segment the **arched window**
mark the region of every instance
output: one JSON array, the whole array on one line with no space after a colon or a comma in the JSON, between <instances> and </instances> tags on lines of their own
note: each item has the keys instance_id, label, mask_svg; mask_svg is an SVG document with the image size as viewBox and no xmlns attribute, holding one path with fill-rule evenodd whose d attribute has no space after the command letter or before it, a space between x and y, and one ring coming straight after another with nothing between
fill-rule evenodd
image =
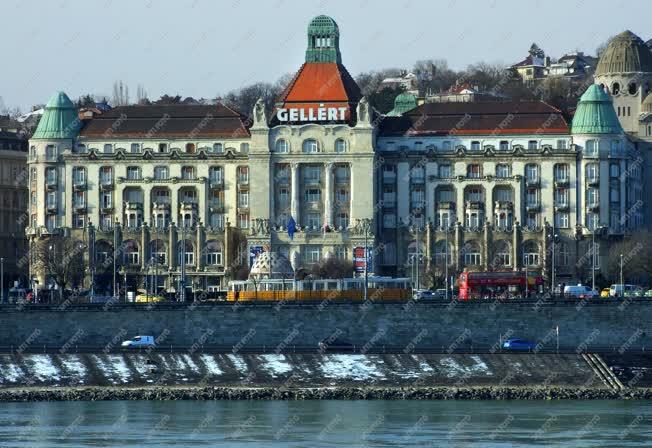
<instances>
[{"instance_id":1,"label":"arched window","mask_svg":"<svg viewBox=\"0 0 652 448\"><path fill-rule=\"evenodd\" d=\"M319 152L319 146L317 140L313 139L308 139L303 141L302 149L304 153L315 153Z\"/></svg>"},{"instance_id":2,"label":"arched window","mask_svg":"<svg viewBox=\"0 0 652 448\"><path fill-rule=\"evenodd\" d=\"M180 266L184 259L183 257L185 248L185 264L191 266L195 264L195 260L194 247L191 241L187 240L185 241L179 241L177 247L177 255L178 260L177 261Z\"/></svg>"},{"instance_id":3,"label":"arched window","mask_svg":"<svg viewBox=\"0 0 652 448\"><path fill-rule=\"evenodd\" d=\"M347 151L347 143L344 139L340 138L338 138L335 142L335 152L338 153L342 153Z\"/></svg>"},{"instance_id":4,"label":"arched window","mask_svg":"<svg viewBox=\"0 0 652 448\"><path fill-rule=\"evenodd\" d=\"M481 263L481 252L480 245L474 241L469 241L462 249L464 256L464 262L465 266L479 266Z\"/></svg>"},{"instance_id":5,"label":"arched window","mask_svg":"<svg viewBox=\"0 0 652 448\"><path fill-rule=\"evenodd\" d=\"M280 153L287 153L289 149L289 146L287 140L281 138L276 141L275 148L275 152Z\"/></svg>"},{"instance_id":6,"label":"arched window","mask_svg":"<svg viewBox=\"0 0 652 448\"><path fill-rule=\"evenodd\" d=\"M155 240L150 243L150 251L152 259L152 262L156 264L163 265L167 263L167 252L165 243L161 240Z\"/></svg>"},{"instance_id":7,"label":"arched window","mask_svg":"<svg viewBox=\"0 0 652 448\"><path fill-rule=\"evenodd\" d=\"M436 264L440 266L444 264L445 260L447 260L448 265L452 265L453 261L453 254L452 245L450 241L446 247L446 240L439 240L435 245L435 260Z\"/></svg>"},{"instance_id":8,"label":"arched window","mask_svg":"<svg viewBox=\"0 0 652 448\"><path fill-rule=\"evenodd\" d=\"M500 240L495 243L494 258L493 256L492 265L499 267L511 266L511 246L509 242L505 240Z\"/></svg>"},{"instance_id":9,"label":"arched window","mask_svg":"<svg viewBox=\"0 0 652 448\"><path fill-rule=\"evenodd\" d=\"M193 143L187 143L185 146L186 153L190 154L194 154L196 149L195 144Z\"/></svg>"},{"instance_id":10,"label":"arched window","mask_svg":"<svg viewBox=\"0 0 652 448\"><path fill-rule=\"evenodd\" d=\"M223 251L221 243L215 240L210 240L206 242L206 265L211 266L217 266L223 264Z\"/></svg>"},{"instance_id":11,"label":"arched window","mask_svg":"<svg viewBox=\"0 0 652 448\"><path fill-rule=\"evenodd\" d=\"M539 247L537 243L533 241L528 241L523 244L523 265L529 267L534 267L540 265L540 260Z\"/></svg>"},{"instance_id":12,"label":"arched window","mask_svg":"<svg viewBox=\"0 0 652 448\"><path fill-rule=\"evenodd\" d=\"M124 242L125 263L129 265L137 265L140 263L139 252L139 247L136 241L132 240L128 240Z\"/></svg>"},{"instance_id":13,"label":"arched window","mask_svg":"<svg viewBox=\"0 0 652 448\"><path fill-rule=\"evenodd\" d=\"M637 84L634 82L633 82L628 85L628 93L632 95L636 94L637 88Z\"/></svg>"},{"instance_id":14,"label":"arched window","mask_svg":"<svg viewBox=\"0 0 652 448\"><path fill-rule=\"evenodd\" d=\"M612 86L611 91L612 95L618 95L620 91L620 84L617 82L616 82L612 84Z\"/></svg>"}]
</instances>

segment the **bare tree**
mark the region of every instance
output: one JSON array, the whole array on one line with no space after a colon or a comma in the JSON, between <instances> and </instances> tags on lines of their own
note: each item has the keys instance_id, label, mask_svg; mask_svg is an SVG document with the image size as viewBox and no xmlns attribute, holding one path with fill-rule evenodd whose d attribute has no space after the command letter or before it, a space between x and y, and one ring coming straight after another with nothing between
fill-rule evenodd
<instances>
[{"instance_id":1,"label":"bare tree","mask_svg":"<svg viewBox=\"0 0 652 448\"><path fill-rule=\"evenodd\" d=\"M129 104L129 93L128 86L124 82L120 80L121 81L115 81L113 85L113 97L112 101L114 106L124 106Z\"/></svg>"},{"instance_id":2,"label":"bare tree","mask_svg":"<svg viewBox=\"0 0 652 448\"><path fill-rule=\"evenodd\" d=\"M48 239L38 241L33 248L34 266L36 269L45 272L47 276L53 278L61 292L69 286L75 286L82 282L84 275L84 269L83 254L87 247L83 242L69 238L55 236Z\"/></svg>"},{"instance_id":3,"label":"bare tree","mask_svg":"<svg viewBox=\"0 0 652 448\"><path fill-rule=\"evenodd\" d=\"M147 93L143 85L139 84L138 83L136 95L136 100L137 104L145 104L148 102Z\"/></svg>"},{"instance_id":4,"label":"bare tree","mask_svg":"<svg viewBox=\"0 0 652 448\"><path fill-rule=\"evenodd\" d=\"M350 278L353 273L354 266L352 261L331 257L317 263L312 266L311 273L318 278L333 279Z\"/></svg>"}]
</instances>

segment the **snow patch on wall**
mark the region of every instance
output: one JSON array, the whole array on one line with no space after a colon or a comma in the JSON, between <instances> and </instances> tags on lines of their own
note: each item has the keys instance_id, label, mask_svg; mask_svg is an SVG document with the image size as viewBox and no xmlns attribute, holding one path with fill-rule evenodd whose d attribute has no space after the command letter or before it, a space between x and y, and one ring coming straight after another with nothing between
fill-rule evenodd
<instances>
[{"instance_id":1,"label":"snow patch on wall","mask_svg":"<svg viewBox=\"0 0 652 448\"><path fill-rule=\"evenodd\" d=\"M273 377L283 376L287 374L293 370L293 366L289 363L285 355L267 354L259 356L264 360L264 368L271 373Z\"/></svg>"}]
</instances>

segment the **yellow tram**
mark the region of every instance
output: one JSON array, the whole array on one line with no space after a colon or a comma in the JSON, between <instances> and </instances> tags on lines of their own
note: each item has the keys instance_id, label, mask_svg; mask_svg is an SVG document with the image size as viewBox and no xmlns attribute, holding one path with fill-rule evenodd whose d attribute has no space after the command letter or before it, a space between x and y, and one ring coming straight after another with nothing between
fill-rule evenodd
<instances>
[{"instance_id":1,"label":"yellow tram","mask_svg":"<svg viewBox=\"0 0 652 448\"><path fill-rule=\"evenodd\" d=\"M227 301L279 301L296 300L300 301L313 300L364 300L364 278L348 278L346 279L313 279L305 280L283 279L271 279L236 281L228 282ZM412 294L411 282L408 278L369 277L367 296L369 300L377 301L406 300L410 299Z\"/></svg>"}]
</instances>

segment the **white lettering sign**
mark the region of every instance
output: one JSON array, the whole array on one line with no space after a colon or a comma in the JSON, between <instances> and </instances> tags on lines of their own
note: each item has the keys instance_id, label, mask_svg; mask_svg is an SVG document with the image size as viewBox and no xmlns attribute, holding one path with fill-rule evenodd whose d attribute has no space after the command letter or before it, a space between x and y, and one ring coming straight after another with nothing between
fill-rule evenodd
<instances>
[{"instance_id":1,"label":"white lettering sign","mask_svg":"<svg viewBox=\"0 0 652 448\"><path fill-rule=\"evenodd\" d=\"M347 107L323 107L322 103L318 108L279 108L277 111L277 119L282 122L293 122L336 121L344 121L346 118Z\"/></svg>"}]
</instances>

